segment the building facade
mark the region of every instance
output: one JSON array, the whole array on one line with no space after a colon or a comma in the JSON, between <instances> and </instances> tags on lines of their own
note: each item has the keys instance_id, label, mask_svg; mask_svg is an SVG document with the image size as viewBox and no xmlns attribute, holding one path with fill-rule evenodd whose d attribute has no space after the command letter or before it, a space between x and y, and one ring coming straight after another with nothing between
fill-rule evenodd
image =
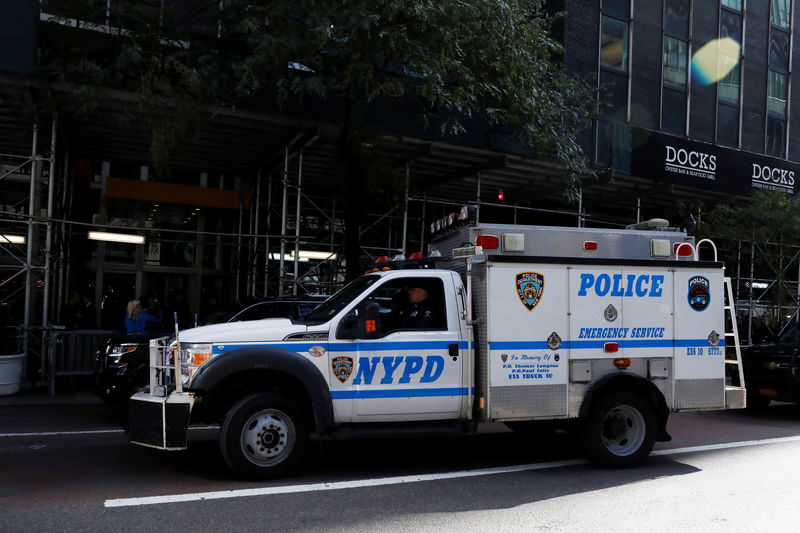
<instances>
[{"instance_id":1,"label":"building facade","mask_svg":"<svg viewBox=\"0 0 800 533\"><path fill-rule=\"evenodd\" d=\"M752 1L742 0L701 1L695 0L603 0L599 2L566 1L564 25L565 62L568 69L588 79L596 80L600 102L599 116L585 149L599 166L622 175L690 187L699 195L748 195L753 189L768 188L795 194L800 158L800 84L793 81L800 49L793 32L798 17L793 0Z\"/></svg>"}]
</instances>

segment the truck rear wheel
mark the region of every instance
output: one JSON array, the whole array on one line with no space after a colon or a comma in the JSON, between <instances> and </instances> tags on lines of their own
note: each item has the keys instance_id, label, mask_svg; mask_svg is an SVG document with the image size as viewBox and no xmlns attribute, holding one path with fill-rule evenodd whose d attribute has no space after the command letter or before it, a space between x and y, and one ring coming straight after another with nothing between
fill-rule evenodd
<instances>
[{"instance_id":1,"label":"truck rear wheel","mask_svg":"<svg viewBox=\"0 0 800 533\"><path fill-rule=\"evenodd\" d=\"M602 397L590 410L589 416L584 422L581 429L581 440L586 454L593 461L605 466L615 468L625 468L634 466L642 462L650 452L655 442L655 417L651 404L640 396L627 392L615 392Z\"/></svg>"},{"instance_id":2,"label":"truck rear wheel","mask_svg":"<svg viewBox=\"0 0 800 533\"><path fill-rule=\"evenodd\" d=\"M259 479L282 476L293 470L303 458L307 446L308 438L304 420L296 403L283 395L275 393L259 393L247 397L238 402L227 414L221 426L219 439L221 453L227 465L239 476L246 479Z\"/></svg>"}]
</instances>

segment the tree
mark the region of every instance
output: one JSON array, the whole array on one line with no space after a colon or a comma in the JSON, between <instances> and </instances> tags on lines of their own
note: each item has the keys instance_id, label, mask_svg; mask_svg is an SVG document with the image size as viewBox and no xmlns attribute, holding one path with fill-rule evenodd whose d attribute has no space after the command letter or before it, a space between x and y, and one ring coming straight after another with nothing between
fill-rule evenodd
<instances>
[{"instance_id":1,"label":"tree","mask_svg":"<svg viewBox=\"0 0 800 533\"><path fill-rule=\"evenodd\" d=\"M739 247L730 245L742 241L753 246L753 270L755 278L762 277L757 274L763 272L776 281L766 290L760 290L755 295L775 304L774 316L762 316L762 323L769 328L782 325L784 321L781 310L789 301L796 307L797 299L797 289L788 287L785 282L794 275L787 276L785 260L788 248L800 246L800 198L778 191L758 190L753 192L749 202L737 205L721 204L708 214L698 228L698 237L708 237L721 241L717 243L721 248L721 258L728 266L728 272L734 273L738 270L733 267L737 262L744 263L749 260L750 248L743 250L743 254L738 253ZM749 270L745 267L741 273L743 277L749 277ZM793 250L790 257L798 250Z\"/></svg>"},{"instance_id":2,"label":"tree","mask_svg":"<svg viewBox=\"0 0 800 533\"><path fill-rule=\"evenodd\" d=\"M344 102L339 148L347 177L341 187L346 204L347 258L359 258L358 225L368 185L377 190L392 190L380 184L380 178L370 140L381 134L368 105L381 101L405 106L420 118L420 126L454 139L464 132L471 120L479 119L490 126L509 126L533 153L546 153L563 163L566 195L574 197L581 179L593 174L575 139L594 107L592 91L566 74L559 62L562 46L548 34L554 18L545 13L543 0L474 1L438 0L227 0L219 13L217 1L165 2L165 8L115 18L129 31L116 37L114 49L61 48L49 52L45 75L101 87L125 87L139 94L143 119L152 137L150 155L156 168L165 168L177 139L197 125L193 118L198 103L214 105L250 105L266 99L280 105L310 97ZM63 12L92 16L93 0L51 0ZM360 271L358 261L348 261L349 278ZM81 62L73 61L76 50Z\"/></svg>"}]
</instances>

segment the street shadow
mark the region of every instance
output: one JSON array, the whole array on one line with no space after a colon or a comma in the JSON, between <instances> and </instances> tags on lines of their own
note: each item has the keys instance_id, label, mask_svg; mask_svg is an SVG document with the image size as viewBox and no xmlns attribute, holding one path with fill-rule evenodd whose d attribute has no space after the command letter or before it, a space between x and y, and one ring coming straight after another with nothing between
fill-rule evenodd
<instances>
[{"instance_id":1,"label":"street shadow","mask_svg":"<svg viewBox=\"0 0 800 533\"><path fill-rule=\"evenodd\" d=\"M236 480L222 460L214 434L209 432L203 436L195 435L187 451L174 454L167 460L163 453L152 453L153 469L167 470L182 477L201 479L214 485L207 490L232 490L262 487L312 484L494 468L583 458L572 433L558 432L551 436L537 439L510 432L458 437L323 441L312 441L309 456L300 470L288 478L250 483ZM415 502L415 513L456 512L483 509L505 509L542 500L636 483L664 477L681 476L694 473L699 469L662 456L649 458L637 468L618 470L605 469L588 463L570 466L488 475L491 480L502 479L503 490L483 492L482 487L497 485L481 476L436 481L435 492L445 494L464 494L463 498L421 498ZM374 498L376 506L383 506L390 486L358 490L359 499L368 501ZM342 496L336 491L322 491L315 494L323 506L334 503ZM273 510L276 520L280 520L281 505ZM153 452L142 449L139 453Z\"/></svg>"}]
</instances>

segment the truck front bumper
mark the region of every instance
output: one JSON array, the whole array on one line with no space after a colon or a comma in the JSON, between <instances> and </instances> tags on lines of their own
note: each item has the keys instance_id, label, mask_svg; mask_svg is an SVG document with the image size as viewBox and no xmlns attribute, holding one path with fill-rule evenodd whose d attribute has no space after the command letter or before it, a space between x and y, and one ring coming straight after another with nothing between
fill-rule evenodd
<instances>
[{"instance_id":1,"label":"truck front bumper","mask_svg":"<svg viewBox=\"0 0 800 533\"><path fill-rule=\"evenodd\" d=\"M188 442L188 429L191 412L195 398L194 393L172 393L165 397L161 396L153 396L148 392L139 392L130 397L130 414L129 418L130 428L130 441L135 444L165 450L181 450L186 449Z\"/></svg>"}]
</instances>

